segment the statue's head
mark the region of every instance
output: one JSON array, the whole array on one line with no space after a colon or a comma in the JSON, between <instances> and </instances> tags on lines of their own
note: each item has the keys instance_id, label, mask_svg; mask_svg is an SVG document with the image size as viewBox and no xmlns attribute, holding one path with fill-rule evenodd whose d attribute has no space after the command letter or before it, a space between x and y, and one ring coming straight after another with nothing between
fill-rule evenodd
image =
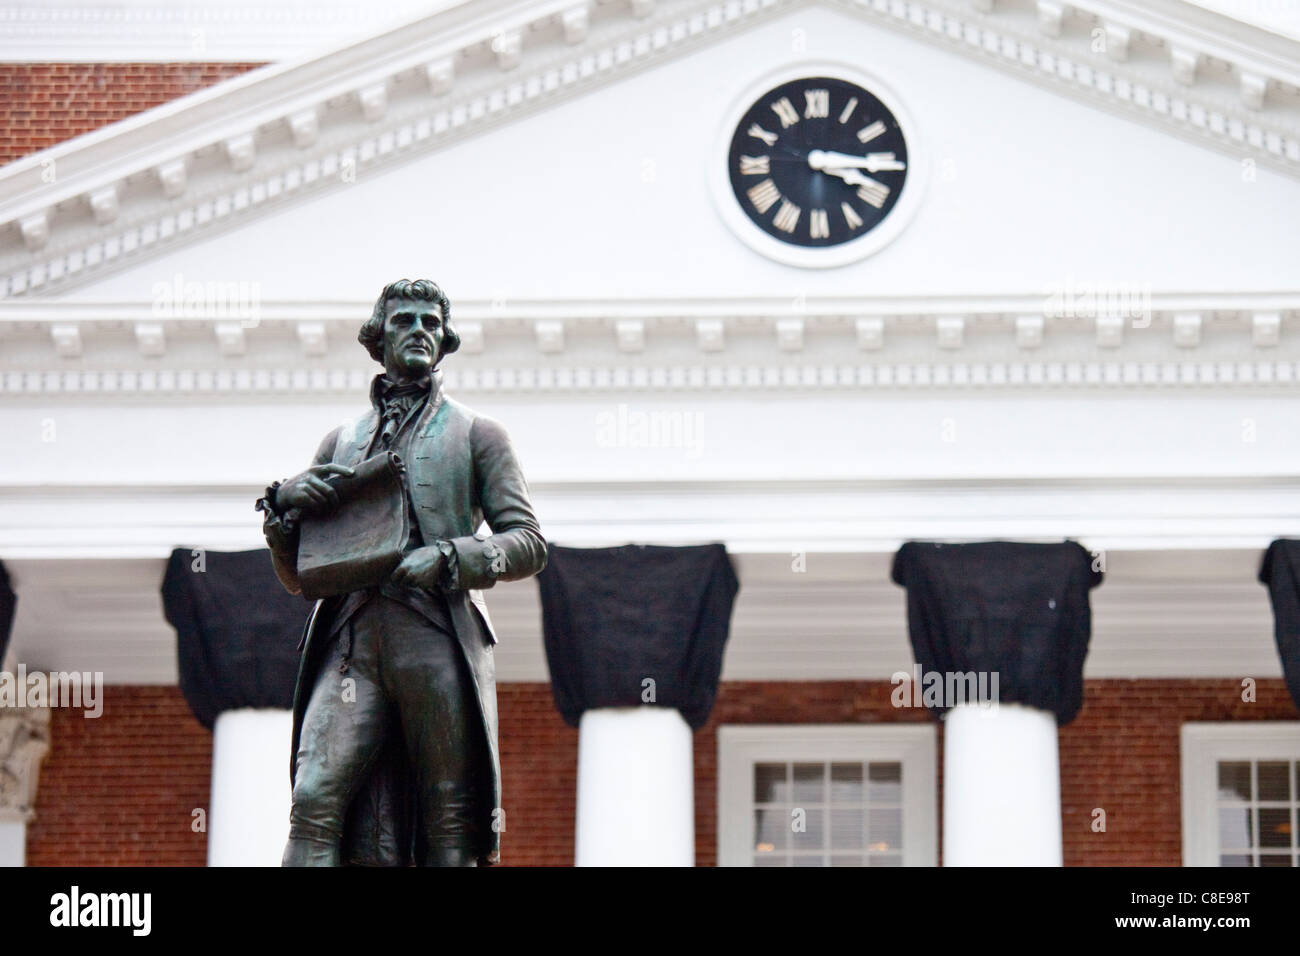
<instances>
[{"instance_id":1,"label":"statue's head","mask_svg":"<svg viewBox=\"0 0 1300 956\"><path fill-rule=\"evenodd\" d=\"M437 284L426 279L408 280L402 279L387 285L378 297L371 315L358 332L358 340L375 360L382 363L391 378L418 378L436 368L443 357L460 348L460 338L451 323L449 299Z\"/></svg>"}]
</instances>

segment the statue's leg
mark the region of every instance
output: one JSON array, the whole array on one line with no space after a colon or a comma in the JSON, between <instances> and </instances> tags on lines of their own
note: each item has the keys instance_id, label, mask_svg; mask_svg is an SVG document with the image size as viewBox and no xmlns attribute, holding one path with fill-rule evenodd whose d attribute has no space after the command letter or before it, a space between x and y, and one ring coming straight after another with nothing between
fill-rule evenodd
<instances>
[{"instance_id":1,"label":"statue's leg","mask_svg":"<svg viewBox=\"0 0 1300 956\"><path fill-rule=\"evenodd\" d=\"M322 664L305 711L296 762L290 824L290 834L282 862L284 866L339 866L345 814L371 763L379 753L390 720L389 705L378 679L376 629L366 627L361 619L347 624ZM348 628L354 631L346 673L340 671L340 639L346 644ZM369 608L363 608L357 617L362 618Z\"/></svg>"},{"instance_id":2,"label":"statue's leg","mask_svg":"<svg viewBox=\"0 0 1300 956\"><path fill-rule=\"evenodd\" d=\"M485 761L482 723L477 713L472 678L450 626L444 629L409 611L401 627L393 627L385 636L385 687L396 703L418 790L425 850L421 866L472 866L477 864Z\"/></svg>"}]
</instances>

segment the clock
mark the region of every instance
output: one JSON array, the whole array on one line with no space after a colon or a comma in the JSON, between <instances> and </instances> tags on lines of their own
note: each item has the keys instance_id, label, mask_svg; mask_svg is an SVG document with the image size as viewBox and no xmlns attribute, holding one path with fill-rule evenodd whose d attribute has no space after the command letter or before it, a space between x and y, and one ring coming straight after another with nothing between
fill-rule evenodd
<instances>
[{"instance_id":1,"label":"clock","mask_svg":"<svg viewBox=\"0 0 1300 956\"><path fill-rule=\"evenodd\" d=\"M874 252L899 233L913 210L920 191L915 131L896 101L881 84L848 69L803 67L765 78L743 94L727 119L725 147L716 161L726 169L719 199L725 218L745 241L762 253L791 264L812 267L841 265Z\"/></svg>"}]
</instances>

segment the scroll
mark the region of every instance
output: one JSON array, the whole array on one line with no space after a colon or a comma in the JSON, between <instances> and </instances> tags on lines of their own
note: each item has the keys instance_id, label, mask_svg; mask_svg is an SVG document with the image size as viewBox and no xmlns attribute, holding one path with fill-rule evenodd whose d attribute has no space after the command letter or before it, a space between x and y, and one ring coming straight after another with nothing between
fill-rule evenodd
<instances>
[{"instance_id":1,"label":"scroll","mask_svg":"<svg viewBox=\"0 0 1300 956\"><path fill-rule=\"evenodd\" d=\"M379 585L399 564L409 536L409 520L401 478L404 465L396 453L384 452L355 465L353 477L333 476L327 479L339 495L339 506L327 515L301 515L297 568L303 595L310 599L319 599Z\"/></svg>"}]
</instances>

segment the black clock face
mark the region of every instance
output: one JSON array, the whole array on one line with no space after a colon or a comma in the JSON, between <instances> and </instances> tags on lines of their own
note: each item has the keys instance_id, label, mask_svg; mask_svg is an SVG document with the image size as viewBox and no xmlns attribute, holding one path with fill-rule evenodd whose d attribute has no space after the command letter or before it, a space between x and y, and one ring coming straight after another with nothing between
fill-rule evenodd
<instances>
[{"instance_id":1,"label":"black clock face","mask_svg":"<svg viewBox=\"0 0 1300 956\"><path fill-rule=\"evenodd\" d=\"M907 175L908 148L896 117L876 96L852 82L828 77L807 77L786 82L768 91L750 106L733 132L727 163L734 197L751 221L767 234L783 242L800 247L833 247L859 238L877 227L897 204Z\"/></svg>"}]
</instances>

